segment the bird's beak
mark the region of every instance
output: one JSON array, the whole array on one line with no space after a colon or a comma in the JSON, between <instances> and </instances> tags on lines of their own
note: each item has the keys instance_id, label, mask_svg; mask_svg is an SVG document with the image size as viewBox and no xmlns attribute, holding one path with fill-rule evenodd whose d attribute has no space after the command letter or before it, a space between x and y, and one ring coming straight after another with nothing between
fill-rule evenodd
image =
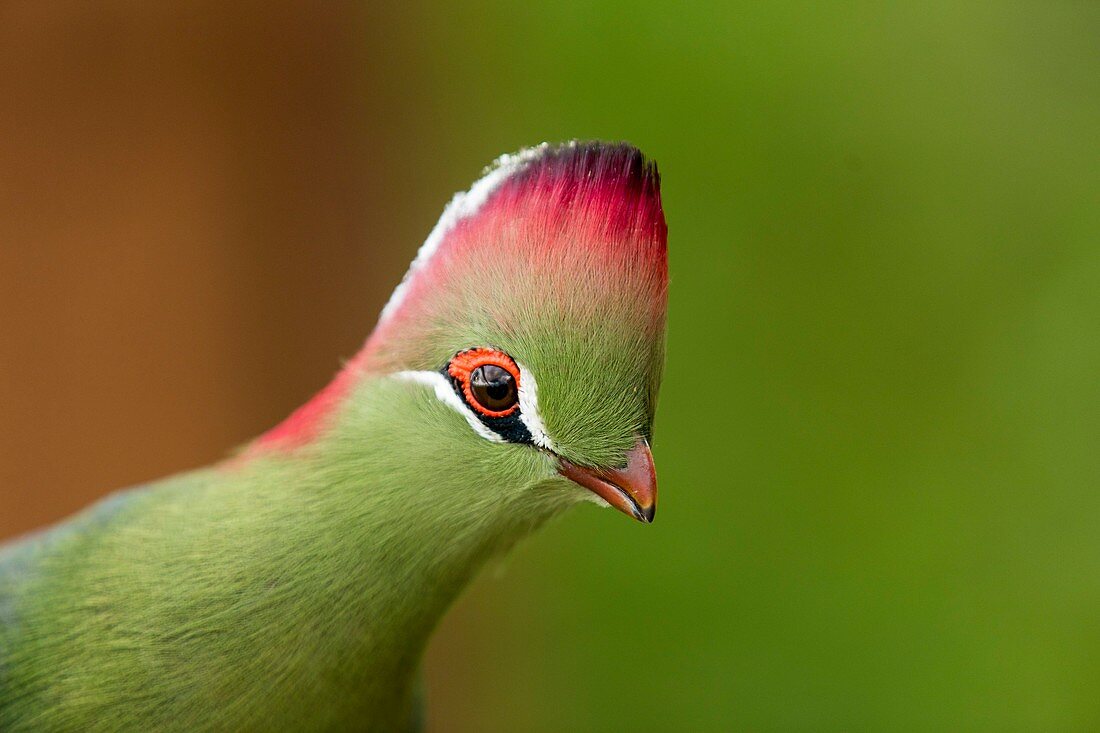
<instances>
[{"instance_id":1,"label":"bird's beak","mask_svg":"<svg viewBox=\"0 0 1100 733\"><path fill-rule=\"evenodd\" d=\"M601 469L578 466L564 459L559 459L559 474L590 490L612 506L642 522L651 523L655 515L657 487L653 458L647 441L640 437L637 443L628 453L625 467L616 469Z\"/></svg>"}]
</instances>

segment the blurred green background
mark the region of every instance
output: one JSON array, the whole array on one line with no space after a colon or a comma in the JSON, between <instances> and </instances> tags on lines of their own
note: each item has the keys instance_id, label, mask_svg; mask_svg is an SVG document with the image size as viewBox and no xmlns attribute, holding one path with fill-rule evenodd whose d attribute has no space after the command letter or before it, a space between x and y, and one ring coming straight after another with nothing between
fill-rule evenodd
<instances>
[{"instance_id":1,"label":"blurred green background","mask_svg":"<svg viewBox=\"0 0 1100 733\"><path fill-rule=\"evenodd\" d=\"M3 485L10 488L7 534L55 517L116 486L205 461L265 428L309 396L358 345L447 198L498 154L547 139L628 139L659 161L670 240L672 282L667 375L655 432L662 505L653 527L587 506L566 516L484 573L442 624L427 661L432 731L1098 730L1100 715L1100 3L591 3L368 6L271 4L166 10L119 3L47 17L29 5L7 10L4 82L24 95L0 154L7 166L6 307L15 333L0 350L13 417ZM56 298L56 270L104 267L76 296ZM71 189L91 202L58 230L55 213ZM43 334L65 327L81 335L63 349ZM101 197L98 175L117 176L121 194ZM75 314L107 300L114 306L98 320ZM88 457L56 459L61 446L80 443ZM74 348L80 369L49 369ZM65 86L72 73L90 74L88 90ZM49 42L77 49L49 62ZM40 182L30 209L25 198L27 176ZM137 295L116 295L121 280L138 282ZM76 410L76 434L55 427ZM33 253L64 239L47 262ZM22 82L31 67L48 83Z\"/></svg>"}]
</instances>

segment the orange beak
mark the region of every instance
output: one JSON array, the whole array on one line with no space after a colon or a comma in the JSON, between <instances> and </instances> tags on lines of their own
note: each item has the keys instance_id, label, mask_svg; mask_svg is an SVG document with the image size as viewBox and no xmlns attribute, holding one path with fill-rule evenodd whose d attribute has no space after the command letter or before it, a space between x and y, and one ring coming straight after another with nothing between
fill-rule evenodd
<instances>
[{"instance_id":1,"label":"orange beak","mask_svg":"<svg viewBox=\"0 0 1100 733\"><path fill-rule=\"evenodd\" d=\"M653 521L656 505L657 484L653 458L647 441L640 437L637 443L628 453L625 467L616 469L598 469L579 466L564 459L559 459L559 474L590 490L612 506L642 522L649 523Z\"/></svg>"}]
</instances>

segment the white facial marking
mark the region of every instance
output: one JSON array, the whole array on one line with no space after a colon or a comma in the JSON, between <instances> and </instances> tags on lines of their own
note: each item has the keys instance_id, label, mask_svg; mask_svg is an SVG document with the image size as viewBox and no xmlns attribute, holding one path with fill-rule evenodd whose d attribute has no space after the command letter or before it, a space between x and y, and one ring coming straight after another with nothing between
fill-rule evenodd
<instances>
[{"instance_id":1,"label":"white facial marking","mask_svg":"<svg viewBox=\"0 0 1100 733\"><path fill-rule=\"evenodd\" d=\"M535 445L548 450L554 450L554 445L548 435L538 410L537 395L537 384L532 373L517 361L520 373L518 396L520 408L520 418L530 434Z\"/></svg>"},{"instance_id":2,"label":"white facial marking","mask_svg":"<svg viewBox=\"0 0 1100 733\"><path fill-rule=\"evenodd\" d=\"M475 432L482 437L493 442L501 443L506 442L502 437L485 426L459 397L455 392L449 380L442 373L431 371L402 371L392 374L393 378L405 381L413 382L432 387L437 398L463 416Z\"/></svg>"},{"instance_id":3,"label":"white facial marking","mask_svg":"<svg viewBox=\"0 0 1100 733\"><path fill-rule=\"evenodd\" d=\"M383 322L399 307L416 272L427 264L446 236L458 222L475 214L495 190L510 176L530 161L537 159L550 147L545 142L540 145L522 150L514 154L500 156L488 170L482 178L475 182L467 192L457 192L444 210L441 217L420 248L409 269L383 309L381 316Z\"/></svg>"},{"instance_id":4,"label":"white facial marking","mask_svg":"<svg viewBox=\"0 0 1100 733\"><path fill-rule=\"evenodd\" d=\"M401 371L390 375L396 379L422 384L433 388L435 397L462 415L478 435L493 442L506 442L500 435L486 427L465 402L456 393L450 381L442 373L433 371ZM547 432L539 414L537 399L537 384L532 374L521 364L517 362L520 372L520 384L518 392L520 419L526 428L536 446L550 451L554 451L554 445Z\"/></svg>"}]
</instances>

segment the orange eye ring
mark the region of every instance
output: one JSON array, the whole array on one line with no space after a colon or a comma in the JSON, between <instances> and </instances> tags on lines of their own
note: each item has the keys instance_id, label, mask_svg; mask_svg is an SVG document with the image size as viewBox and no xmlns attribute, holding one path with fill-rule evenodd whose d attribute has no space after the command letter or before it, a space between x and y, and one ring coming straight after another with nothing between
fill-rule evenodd
<instances>
[{"instance_id":1,"label":"orange eye ring","mask_svg":"<svg viewBox=\"0 0 1100 733\"><path fill-rule=\"evenodd\" d=\"M457 353L448 364L448 374L456 381L465 400L469 406L482 416L493 418L508 417L519 410L518 393L520 382L520 374L518 366L510 356L498 350L485 348L474 348ZM511 377L513 387L504 400L511 403L504 409L493 409L482 402L475 393L472 383L474 373L482 367L495 367L504 371Z\"/></svg>"}]
</instances>

